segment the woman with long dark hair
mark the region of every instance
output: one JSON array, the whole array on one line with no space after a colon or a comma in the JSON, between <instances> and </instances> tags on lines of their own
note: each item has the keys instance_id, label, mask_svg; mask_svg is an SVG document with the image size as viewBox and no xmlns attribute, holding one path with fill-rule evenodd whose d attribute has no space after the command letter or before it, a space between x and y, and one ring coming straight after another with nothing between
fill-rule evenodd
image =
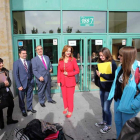
<instances>
[{"instance_id":1,"label":"woman with long dark hair","mask_svg":"<svg viewBox=\"0 0 140 140\"><path fill-rule=\"evenodd\" d=\"M111 62L112 66L112 74L108 74L100 73L100 72L96 70L96 75L97 73L98 77L101 77L103 78L107 81L99 81L100 95L101 104L102 110L102 121L98 123L95 123L95 126L100 127L102 126L104 128L100 129L101 134L102 133L106 133L111 130L112 116L110 109L111 104L112 100L108 101L107 99L109 95L110 90L114 79L115 77L115 71L117 68L115 61L113 59L109 49L105 47L103 48L99 51L99 63Z\"/></svg>"},{"instance_id":2,"label":"woman with long dark hair","mask_svg":"<svg viewBox=\"0 0 140 140\"><path fill-rule=\"evenodd\" d=\"M76 60L73 56L73 48L71 46L65 45L62 51L62 55L60 59L59 58L58 69L57 80L58 86L61 86L62 93L63 97L64 109L63 114L67 114L66 117L69 118L71 117L73 110L74 105L73 104L75 103L73 103L75 88L76 84L75 75L79 73L79 68L77 64ZM68 111L68 115L67 113Z\"/></svg>"},{"instance_id":3,"label":"woman with long dark hair","mask_svg":"<svg viewBox=\"0 0 140 140\"><path fill-rule=\"evenodd\" d=\"M119 52L120 64L117 69L115 74L115 78L110 92L109 95L108 100L112 100L113 96L114 98L114 117L116 127L117 137L118 138L123 126L127 120L132 119L130 118L135 117L140 110L140 94L139 94L135 97L137 89L136 87L135 78L134 76L136 68L139 67L140 69L140 62L139 62L136 60L137 52L136 48L132 47L124 47L119 50ZM140 88L140 82L139 84L139 90Z\"/></svg>"}]
</instances>

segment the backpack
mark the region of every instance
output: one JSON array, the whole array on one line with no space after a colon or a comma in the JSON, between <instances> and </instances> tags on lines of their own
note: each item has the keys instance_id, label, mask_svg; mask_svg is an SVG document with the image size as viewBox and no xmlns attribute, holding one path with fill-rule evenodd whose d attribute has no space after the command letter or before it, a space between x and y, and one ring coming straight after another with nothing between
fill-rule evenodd
<instances>
[{"instance_id":1,"label":"backpack","mask_svg":"<svg viewBox=\"0 0 140 140\"><path fill-rule=\"evenodd\" d=\"M140 82L140 68L138 67L137 66L135 73L135 81L137 90L136 94L134 98L140 93L140 89L139 89L138 85Z\"/></svg>"},{"instance_id":2,"label":"backpack","mask_svg":"<svg viewBox=\"0 0 140 140\"><path fill-rule=\"evenodd\" d=\"M22 135L26 135L30 140L43 140L49 135L55 132L52 132L54 131L48 130L43 133L41 127L41 122L37 119L33 119L33 120L29 122L25 128L19 130L17 133L19 132L23 134ZM23 136L21 136L20 140L22 137Z\"/></svg>"},{"instance_id":3,"label":"backpack","mask_svg":"<svg viewBox=\"0 0 140 140\"><path fill-rule=\"evenodd\" d=\"M49 136L51 134L56 133L52 130L47 129L45 132L46 133L43 133L41 128L41 124L40 120L36 119L34 119L28 123L26 127L17 131L16 132L15 137L16 135L17 140L24 140L24 136L25 138L26 136L30 139L28 140L43 140ZM57 139L54 140L75 140L70 136L68 135L63 132L63 127L58 123L54 123L56 124L51 124L54 125L56 128L58 132L59 130L59 134ZM20 133L21 135L19 136L18 134Z\"/></svg>"}]
</instances>

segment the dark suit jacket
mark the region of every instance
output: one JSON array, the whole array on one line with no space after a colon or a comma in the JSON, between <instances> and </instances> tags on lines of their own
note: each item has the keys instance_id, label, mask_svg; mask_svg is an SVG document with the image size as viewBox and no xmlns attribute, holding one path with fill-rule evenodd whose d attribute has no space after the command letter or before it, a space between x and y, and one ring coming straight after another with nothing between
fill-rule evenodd
<instances>
[{"instance_id":1,"label":"dark suit jacket","mask_svg":"<svg viewBox=\"0 0 140 140\"><path fill-rule=\"evenodd\" d=\"M26 89L28 81L32 82L30 83L33 84L33 79L32 66L30 61L27 61L28 68L28 72L26 72L25 68L21 60L22 59L18 59L18 60L14 62L13 66L14 76L16 82L17 88L21 87L21 86L25 89Z\"/></svg>"},{"instance_id":2,"label":"dark suit jacket","mask_svg":"<svg viewBox=\"0 0 140 140\"><path fill-rule=\"evenodd\" d=\"M44 79L44 82L47 83L47 82L51 82L51 79L49 70L52 69L52 65L51 65L49 57L45 55L43 55L46 61L47 65L47 71L46 69L38 55L31 60L32 64L33 73L36 78L36 82L37 84L40 83L39 77L40 79L41 75Z\"/></svg>"},{"instance_id":3,"label":"dark suit jacket","mask_svg":"<svg viewBox=\"0 0 140 140\"><path fill-rule=\"evenodd\" d=\"M79 68L78 66L75 58L71 59L73 58L69 58L68 62L69 63L65 65L65 69L67 73L68 71L68 75L66 76L62 73L64 73L64 60L60 61L59 59L58 69L57 78L57 83L61 83L61 87L62 86L66 85L67 87L71 87L76 85L75 75L79 73Z\"/></svg>"}]
</instances>

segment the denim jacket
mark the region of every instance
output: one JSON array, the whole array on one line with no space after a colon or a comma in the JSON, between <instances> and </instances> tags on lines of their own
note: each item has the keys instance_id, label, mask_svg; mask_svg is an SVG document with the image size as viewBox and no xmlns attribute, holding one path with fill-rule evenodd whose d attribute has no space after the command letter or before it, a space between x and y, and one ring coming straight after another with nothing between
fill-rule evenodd
<instances>
[{"instance_id":1,"label":"denim jacket","mask_svg":"<svg viewBox=\"0 0 140 140\"><path fill-rule=\"evenodd\" d=\"M118 107L118 110L121 112L130 114L137 113L140 111L140 94L137 95L135 99L134 97L137 89L136 88L135 78L134 74L135 76L135 71L138 66L140 70L140 62L136 60L135 61L132 66L131 71L130 77L129 78L128 83L125 87L123 91L122 97L121 98L120 103ZM115 91L116 82L117 76L119 72L121 69L121 65L119 65L115 73L115 78L112 85L109 95L108 100L110 100L114 97ZM138 86L140 90L140 82L138 85Z\"/></svg>"}]
</instances>

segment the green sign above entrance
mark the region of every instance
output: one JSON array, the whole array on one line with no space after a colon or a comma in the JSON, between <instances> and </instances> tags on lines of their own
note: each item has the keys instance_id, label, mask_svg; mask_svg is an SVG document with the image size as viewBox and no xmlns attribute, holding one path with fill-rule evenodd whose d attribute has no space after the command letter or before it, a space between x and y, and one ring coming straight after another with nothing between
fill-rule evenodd
<instances>
[{"instance_id":1,"label":"green sign above entrance","mask_svg":"<svg viewBox=\"0 0 140 140\"><path fill-rule=\"evenodd\" d=\"M87 16L84 16L80 17L80 26L94 26L94 17L90 16L91 17Z\"/></svg>"}]
</instances>

